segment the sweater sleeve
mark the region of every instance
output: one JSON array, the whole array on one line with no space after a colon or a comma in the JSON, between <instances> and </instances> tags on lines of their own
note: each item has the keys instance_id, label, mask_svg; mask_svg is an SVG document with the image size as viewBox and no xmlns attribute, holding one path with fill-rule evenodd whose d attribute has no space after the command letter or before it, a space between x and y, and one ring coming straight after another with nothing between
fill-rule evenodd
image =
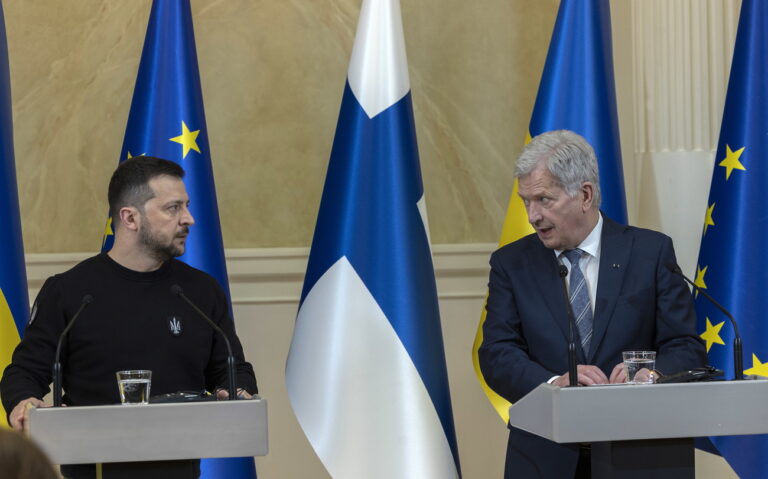
<instances>
[{"instance_id":1,"label":"sweater sleeve","mask_svg":"<svg viewBox=\"0 0 768 479\"><path fill-rule=\"evenodd\" d=\"M52 378L52 368L57 341L65 326L65 315L59 303L60 294L56 276L46 279L34 303L29 321L24 331L23 338L13 353L11 364L5 369L0 385L0 394L5 411L9 413L21 400L31 397L42 399L49 391Z\"/></svg>"}]
</instances>

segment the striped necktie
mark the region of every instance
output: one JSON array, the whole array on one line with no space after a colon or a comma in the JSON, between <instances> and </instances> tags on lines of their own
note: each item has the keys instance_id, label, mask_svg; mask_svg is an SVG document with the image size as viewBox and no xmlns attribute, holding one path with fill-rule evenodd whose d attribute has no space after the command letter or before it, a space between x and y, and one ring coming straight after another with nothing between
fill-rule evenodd
<instances>
[{"instance_id":1,"label":"striped necktie","mask_svg":"<svg viewBox=\"0 0 768 479\"><path fill-rule=\"evenodd\" d=\"M590 299L585 277L579 265L580 258L585 254L581 249L574 249L561 253L568 259L571 264L569 276L569 297L581 343L585 356L588 355L593 328L593 315L590 303Z\"/></svg>"}]
</instances>

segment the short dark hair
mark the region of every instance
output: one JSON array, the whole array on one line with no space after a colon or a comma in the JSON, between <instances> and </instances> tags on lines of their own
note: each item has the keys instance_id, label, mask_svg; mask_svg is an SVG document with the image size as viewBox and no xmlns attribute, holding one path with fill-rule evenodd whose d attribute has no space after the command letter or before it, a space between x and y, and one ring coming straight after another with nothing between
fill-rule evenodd
<instances>
[{"instance_id":1,"label":"short dark hair","mask_svg":"<svg viewBox=\"0 0 768 479\"><path fill-rule=\"evenodd\" d=\"M117 167L110 180L108 191L109 214L115 225L119 222L118 218L120 209L126 206L134 206L143 211L143 205L155 195L149 185L149 181L156 177L165 175L182 179L185 174L183 168L176 163L164 159L147 156L136 156L124 161Z\"/></svg>"}]
</instances>

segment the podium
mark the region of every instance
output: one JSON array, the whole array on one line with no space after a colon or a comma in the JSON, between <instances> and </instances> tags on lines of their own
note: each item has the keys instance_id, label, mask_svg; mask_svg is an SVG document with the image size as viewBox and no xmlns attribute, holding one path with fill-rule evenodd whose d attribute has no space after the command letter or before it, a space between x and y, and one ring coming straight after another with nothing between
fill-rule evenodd
<instances>
[{"instance_id":1,"label":"podium","mask_svg":"<svg viewBox=\"0 0 768 479\"><path fill-rule=\"evenodd\" d=\"M768 433L768 410L765 399L768 395L768 380L745 380L741 381L643 385L612 385L566 388L543 384L533 390L510 408L510 425L558 443L592 443L592 477L633 478L637 477L676 478L694 477L694 437L760 434Z\"/></svg>"},{"instance_id":2,"label":"podium","mask_svg":"<svg viewBox=\"0 0 768 479\"><path fill-rule=\"evenodd\" d=\"M28 434L56 464L74 464L255 456L266 455L268 451L267 404L263 399L136 405L116 405L54 408L39 408L29 411Z\"/></svg>"}]
</instances>

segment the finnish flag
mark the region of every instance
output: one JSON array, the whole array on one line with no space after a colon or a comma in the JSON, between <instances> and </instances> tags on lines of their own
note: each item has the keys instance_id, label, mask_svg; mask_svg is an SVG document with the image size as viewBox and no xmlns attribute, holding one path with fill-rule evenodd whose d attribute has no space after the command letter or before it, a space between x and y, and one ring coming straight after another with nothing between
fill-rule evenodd
<instances>
[{"instance_id":1,"label":"finnish flag","mask_svg":"<svg viewBox=\"0 0 768 479\"><path fill-rule=\"evenodd\" d=\"M286 368L286 385L293 410L308 439L332 478L460 478L460 474L420 170L399 0L364 0L362 7L299 308Z\"/></svg>"}]
</instances>

